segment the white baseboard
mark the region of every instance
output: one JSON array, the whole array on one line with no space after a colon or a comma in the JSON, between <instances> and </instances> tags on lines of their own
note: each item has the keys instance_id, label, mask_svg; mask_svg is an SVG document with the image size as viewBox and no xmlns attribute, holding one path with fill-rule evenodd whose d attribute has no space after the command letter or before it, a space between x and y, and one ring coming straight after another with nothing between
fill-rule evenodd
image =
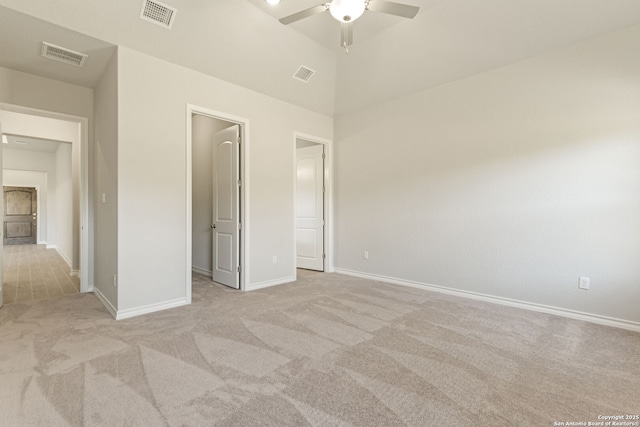
<instances>
[{"instance_id":1,"label":"white baseboard","mask_svg":"<svg viewBox=\"0 0 640 427\"><path fill-rule=\"evenodd\" d=\"M70 269L72 268L72 264L70 259L62 252L61 252L57 246L53 245L51 246L47 246L47 249L55 249L56 251L61 257L69 267Z\"/></svg>"},{"instance_id":2,"label":"white baseboard","mask_svg":"<svg viewBox=\"0 0 640 427\"><path fill-rule=\"evenodd\" d=\"M101 293L99 289L95 288L93 290L94 295L98 298L98 299L105 307L114 318L117 318L117 311L115 308L107 298Z\"/></svg>"},{"instance_id":3,"label":"white baseboard","mask_svg":"<svg viewBox=\"0 0 640 427\"><path fill-rule=\"evenodd\" d=\"M348 269L336 268L335 272L341 274L372 280L433 291L507 306L513 307L580 320L602 325L615 327L633 331L640 332L640 323L626 320L561 308L495 296L450 288L441 286L422 283L373 274L365 273Z\"/></svg>"},{"instance_id":4,"label":"white baseboard","mask_svg":"<svg viewBox=\"0 0 640 427\"><path fill-rule=\"evenodd\" d=\"M265 288L279 285L293 282L297 279L294 275L289 277L283 278L267 281L251 284L246 286L246 291L251 291Z\"/></svg>"},{"instance_id":5,"label":"white baseboard","mask_svg":"<svg viewBox=\"0 0 640 427\"><path fill-rule=\"evenodd\" d=\"M192 266L192 272L209 277L212 277L212 271L211 271L194 266Z\"/></svg>"},{"instance_id":6,"label":"white baseboard","mask_svg":"<svg viewBox=\"0 0 640 427\"><path fill-rule=\"evenodd\" d=\"M70 276L79 277L81 276L81 271L79 270L74 270L72 269L70 273Z\"/></svg>"},{"instance_id":7,"label":"white baseboard","mask_svg":"<svg viewBox=\"0 0 640 427\"><path fill-rule=\"evenodd\" d=\"M172 300L140 307L133 308L124 310L118 310L115 316L116 320L120 320L138 316L181 306L188 305L189 303L186 298L181 298Z\"/></svg>"}]
</instances>

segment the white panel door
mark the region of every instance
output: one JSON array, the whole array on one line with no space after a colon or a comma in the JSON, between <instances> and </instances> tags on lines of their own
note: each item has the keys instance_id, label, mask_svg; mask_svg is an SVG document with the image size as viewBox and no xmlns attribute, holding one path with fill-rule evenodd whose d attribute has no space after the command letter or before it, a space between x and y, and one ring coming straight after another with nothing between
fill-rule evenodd
<instances>
[{"instance_id":1,"label":"white panel door","mask_svg":"<svg viewBox=\"0 0 640 427\"><path fill-rule=\"evenodd\" d=\"M318 144L311 146L297 149L296 168L296 245L297 267L311 270L324 271L324 197L323 193L324 177L323 144Z\"/></svg>"},{"instance_id":2,"label":"white panel door","mask_svg":"<svg viewBox=\"0 0 640 427\"><path fill-rule=\"evenodd\" d=\"M219 283L239 290L239 235L240 231L239 210L239 126L235 125L217 133L214 138L213 157L213 202L212 243L212 280Z\"/></svg>"}]
</instances>

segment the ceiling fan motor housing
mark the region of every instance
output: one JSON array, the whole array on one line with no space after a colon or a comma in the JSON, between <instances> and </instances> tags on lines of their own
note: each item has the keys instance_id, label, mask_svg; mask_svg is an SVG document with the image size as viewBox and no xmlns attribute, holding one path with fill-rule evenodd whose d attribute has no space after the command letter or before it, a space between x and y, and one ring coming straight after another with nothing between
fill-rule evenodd
<instances>
[{"instance_id":1,"label":"ceiling fan motor housing","mask_svg":"<svg viewBox=\"0 0 640 427\"><path fill-rule=\"evenodd\" d=\"M366 5L364 0L333 0L330 5L329 10L332 16L339 21L344 22L351 22L357 19L364 13Z\"/></svg>"}]
</instances>

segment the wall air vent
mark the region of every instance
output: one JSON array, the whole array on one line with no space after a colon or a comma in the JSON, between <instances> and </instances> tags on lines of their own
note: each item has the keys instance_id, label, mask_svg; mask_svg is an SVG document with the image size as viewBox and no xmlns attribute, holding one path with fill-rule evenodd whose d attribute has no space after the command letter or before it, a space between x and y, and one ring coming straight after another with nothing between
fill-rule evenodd
<instances>
[{"instance_id":1,"label":"wall air vent","mask_svg":"<svg viewBox=\"0 0 640 427\"><path fill-rule=\"evenodd\" d=\"M50 59L54 60L78 67L83 67L88 59L88 55L70 50L65 48L44 42L42 44L41 56Z\"/></svg>"},{"instance_id":2,"label":"wall air vent","mask_svg":"<svg viewBox=\"0 0 640 427\"><path fill-rule=\"evenodd\" d=\"M315 72L315 71L310 69L307 67L301 65L294 75L292 77L296 79L306 83L308 82Z\"/></svg>"},{"instance_id":3,"label":"wall air vent","mask_svg":"<svg viewBox=\"0 0 640 427\"><path fill-rule=\"evenodd\" d=\"M171 29L176 15L177 9L153 0L143 0L140 18L147 21L160 25L168 29Z\"/></svg>"}]
</instances>

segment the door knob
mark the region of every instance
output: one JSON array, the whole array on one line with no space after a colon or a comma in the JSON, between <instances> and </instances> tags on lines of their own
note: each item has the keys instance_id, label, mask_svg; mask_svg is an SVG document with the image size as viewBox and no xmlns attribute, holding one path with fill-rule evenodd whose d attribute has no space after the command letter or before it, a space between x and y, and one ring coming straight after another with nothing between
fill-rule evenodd
<instances>
[{"instance_id":1,"label":"door knob","mask_svg":"<svg viewBox=\"0 0 640 427\"><path fill-rule=\"evenodd\" d=\"M216 227L216 225L214 224L210 226L212 227L210 228L215 229Z\"/></svg>"}]
</instances>

